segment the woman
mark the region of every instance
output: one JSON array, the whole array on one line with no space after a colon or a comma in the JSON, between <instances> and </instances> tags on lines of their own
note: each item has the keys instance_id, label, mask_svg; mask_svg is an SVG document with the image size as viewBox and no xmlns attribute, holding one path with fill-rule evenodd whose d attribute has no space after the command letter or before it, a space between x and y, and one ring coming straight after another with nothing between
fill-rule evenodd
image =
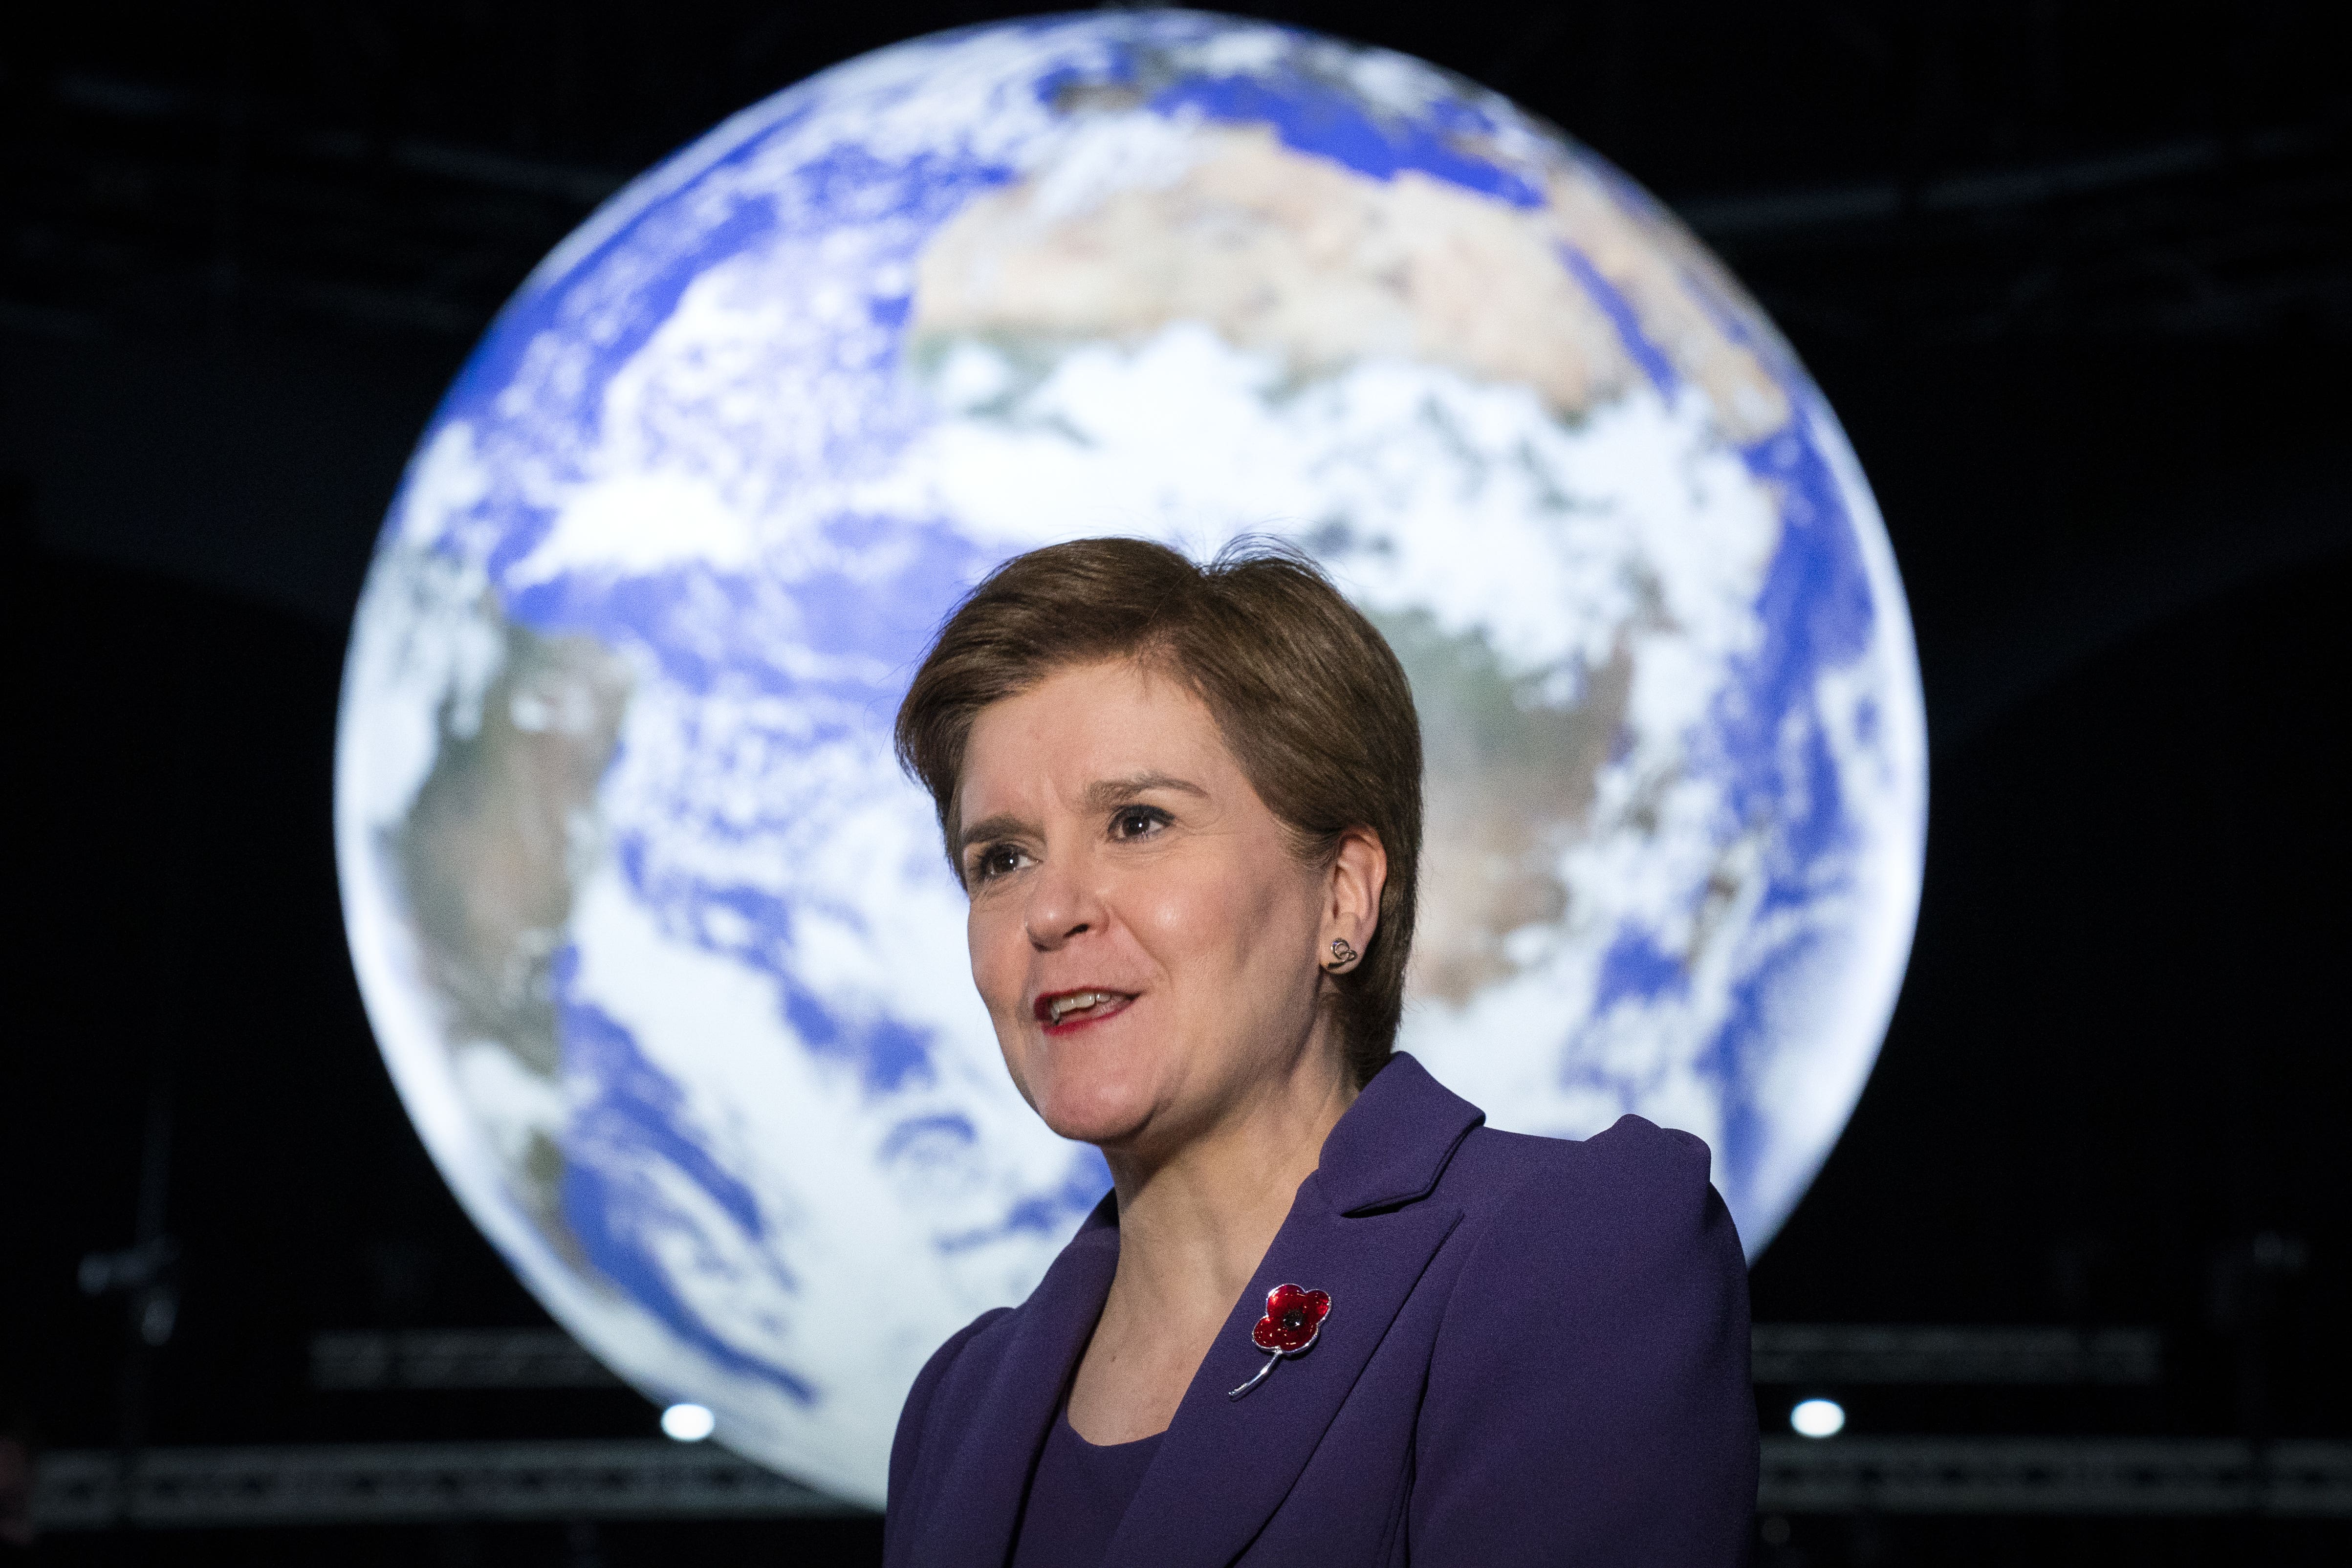
<instances>
[{"instance_id":1,"label":"woman","mask_svg":"<svg viewBox=\"0 0 2352 1568\"><path fill-rule=\"evenodd\" d=\"M986 1313L933 1355L903 1408L891 1463L885 1558L905 1568L1094 1568L1097 1564L1728 1564L1743 1560L1758 1470L1743 1259L1700 1141L1630 1117L1584 1143L1502 1134L1393 1046L1412 930L1421 823L1419 731L1406 679L1386 643L1308 563L1276 551L1229 552L1205 570L1158 544L1105 538L1035 550L1000 567L946 623L898 716L900 756L934 795L950 857L968 892L971 965L1015 1084L1051 1129L1102 1149L1115 1185L1022 1307Z\"/></svg>"}]
</instances>

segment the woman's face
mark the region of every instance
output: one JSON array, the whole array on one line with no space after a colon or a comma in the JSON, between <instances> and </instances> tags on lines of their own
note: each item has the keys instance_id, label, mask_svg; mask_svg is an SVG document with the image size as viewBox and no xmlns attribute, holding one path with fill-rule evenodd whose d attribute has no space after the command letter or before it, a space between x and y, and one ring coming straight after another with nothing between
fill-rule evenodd
<instances>
[{"instance_id":1,"label":"woman's face","mask_svg":"<svg viewBox=\"0 0 2352 1568\"><path fill-rule=\"evenodd\" d=\"M1339 1060L1318 1004L1326 928L1365 948L1370 922L1348 911L1360 846L1329 871L1302 864L1283 827L1247 780L1206 707L1177 681L1123 660L1069 668L982 710L970 735L961 779L960 864L971 899L968 931L972 970L1016 1085L1050 1127L1062 1136L1136 1152L1176 1148L1276 1085Z\"/></svg>"}]
</instances>

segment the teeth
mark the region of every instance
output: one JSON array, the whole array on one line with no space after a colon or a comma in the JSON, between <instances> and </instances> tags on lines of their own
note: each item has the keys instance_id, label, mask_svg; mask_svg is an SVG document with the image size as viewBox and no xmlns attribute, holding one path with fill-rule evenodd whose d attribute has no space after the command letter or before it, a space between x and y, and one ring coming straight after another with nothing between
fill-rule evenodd
<instances>
[{"instance_id":1,"label":"teeth","mask_svg":"<svg viewBox=\"0 0 2352 1568\"><path fill-rule=\"evenodd\" d=\"M1048 1005L1052 1022L1058 1023L1066 1014L1085 1009L1112 999L1112 994L1095 992L1081 992L1057 998Z\"/></svg>"}]
</instances>

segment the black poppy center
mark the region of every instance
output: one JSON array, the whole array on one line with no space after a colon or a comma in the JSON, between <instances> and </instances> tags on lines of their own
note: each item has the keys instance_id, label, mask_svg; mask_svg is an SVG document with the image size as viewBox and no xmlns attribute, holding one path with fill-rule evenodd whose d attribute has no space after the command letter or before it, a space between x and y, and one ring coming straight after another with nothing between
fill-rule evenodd
<instances>
[{"instance_id":1,"label":"black poppy center","mask_svg":"<svg viewBox=\"0 0 2352 1568\"><path fill-rule=\"evenodd\" d=\"M1302 1308L1294 1307L1286 1311L1281 1320L1282 1325L1286 1331L1297 1331L1307 1326L1307 1316Z\"/></svg>"}]
</instances>

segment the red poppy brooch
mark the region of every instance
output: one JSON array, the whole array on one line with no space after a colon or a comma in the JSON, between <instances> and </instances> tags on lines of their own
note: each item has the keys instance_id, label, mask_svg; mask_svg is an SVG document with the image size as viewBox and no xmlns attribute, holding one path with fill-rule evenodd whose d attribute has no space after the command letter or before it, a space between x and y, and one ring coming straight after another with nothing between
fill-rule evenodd
<instances>
[{"instance_id":1,"label":"red poppy brooch","mask_svg":"<svg viewBox=\"0 0 2352 1568\"><path fill-rule=\"evenodd\" d=\"M1265 1312L1254 1328L1252 1337L1257 1347L1268 1352L1268 1361L1250 1380L1230 1392L1229 1398L1238 1400L1264 1381L1285 1357L1304 1353L1315 1342L1332 1304L1327 1293L1287 1283L1277 1286L1267 1294Z\"/></svg>"}]
</instances>

